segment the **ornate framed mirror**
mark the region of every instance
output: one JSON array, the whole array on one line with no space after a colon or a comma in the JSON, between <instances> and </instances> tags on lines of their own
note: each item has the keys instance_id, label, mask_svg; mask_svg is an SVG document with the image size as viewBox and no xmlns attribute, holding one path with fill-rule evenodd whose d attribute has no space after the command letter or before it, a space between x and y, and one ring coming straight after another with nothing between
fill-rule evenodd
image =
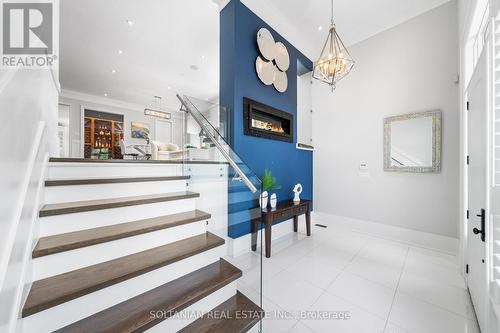
<instances>
[{"instance_id":1,"label":"ornate framed mirror","mask_svg":"<svg viewBox=\"0 0 500 333\"><path fill-rule=\"evenodd\" d=\"M440 110L431 111L408 114L390 117L384 119L384 170L395 172L436 173L441 172L441 135L442 113Z\"/></svg>"}]
</instances>

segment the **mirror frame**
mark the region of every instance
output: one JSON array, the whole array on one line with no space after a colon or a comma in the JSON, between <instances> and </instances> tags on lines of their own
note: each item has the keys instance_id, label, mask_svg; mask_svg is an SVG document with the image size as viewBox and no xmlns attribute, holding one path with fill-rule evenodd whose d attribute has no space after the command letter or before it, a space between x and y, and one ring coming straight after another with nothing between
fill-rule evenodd
<instances>
[{"instance_id":1,"label":"mirror frame","mask_svg":"<svg viewBox=\"0 0 500 333\"><path fill-rule=\"evenodd\" d=\"M389 117L384 119L384 171L397 172L422 173L439 173L441 170L441 144L442 122L442 110L431 110L433 111L420 112L395 116ZM432 166L427 167L405 166L401 167L395 166L391 166L391 124L396 121L403 121L418 118L422 118L425 117L432 117Z\"/></svg>"}]
</instances>

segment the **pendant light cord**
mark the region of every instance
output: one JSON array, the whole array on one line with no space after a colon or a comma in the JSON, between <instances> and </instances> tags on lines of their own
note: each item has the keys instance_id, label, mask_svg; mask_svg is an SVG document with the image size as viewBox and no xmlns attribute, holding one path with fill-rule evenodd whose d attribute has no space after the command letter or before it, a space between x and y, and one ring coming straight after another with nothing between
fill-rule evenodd
<instances>
[{"instance_id":1,"label":"pendant light cord","mask_svg":"<svg viewBox=\"0 0 500 333\"><path fill-rule=\"evenodd\" d=\"M331 24L333 27L334 23L334 0L331 0Z\"/></svg>"}]
</instances>

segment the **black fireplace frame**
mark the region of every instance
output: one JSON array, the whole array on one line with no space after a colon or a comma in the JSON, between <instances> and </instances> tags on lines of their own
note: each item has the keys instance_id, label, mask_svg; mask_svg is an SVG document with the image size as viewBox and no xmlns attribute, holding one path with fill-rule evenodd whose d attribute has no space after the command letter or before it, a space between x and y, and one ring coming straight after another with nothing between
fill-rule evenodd
<instances>
[{"instance_id":1,"label":"black fireplace frame","mask_svg":"<svg viewBox=\"0 0 500 333\"><path fill-rule=\"evenodd\" d=\"M244 114L243 118L244 124L244 134L246 135L264 138L281 141L293 143L294 131L294 118L292 114L282 111L262 103L253 100L245 97L243 99L243 108ZM289 122L289 133L279 133L258 129L251 126L252 113L255 111L268 114L273 117L281 118Z\"/></svg>"}]
</instances>

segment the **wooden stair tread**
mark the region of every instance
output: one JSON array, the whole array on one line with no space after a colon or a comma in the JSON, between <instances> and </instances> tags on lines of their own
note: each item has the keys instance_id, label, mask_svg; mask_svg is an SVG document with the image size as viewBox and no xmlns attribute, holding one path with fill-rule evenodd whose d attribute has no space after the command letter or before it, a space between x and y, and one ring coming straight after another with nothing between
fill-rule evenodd
<instances>
[{"instance_id":1,"label":"wooden stair tread","mask_svg":"<svg viewBox=\"0 0 500 333\"><path fill-rule=\"evenodd\" d=\"M90 293L148 272L222 245L225 240L207 231L206 233L140 252L112 260L43 279L34 282L24 306L22 316L25 317Z\"/></svg>"},{"instance_id":2,"label":"wooden stair tread","mask_svg":"<svg viewBox=\"0 0 500 333\"><path fill-rule=\"evenodd\" d=\"M107 178L100 178L78 179L59 179L49 180L45 181L45 186L49 187L52 186L61 186L84 185L109 184L125 183L146 182L166 181L185 180L190 179L190 176L170 176L166 177L129 177Z\"/></svg>"},{"instance_id":3,"label":"wooden stair tread","mask_svg":"<svg viewBox=\"0 0 500 333\"><path fill-rule=\"evenodd\" d=\"M199 193L195 193L190 191L182 191L179 192L156 194L126 197L106 199L79 201L44 205L40 211L38 216L42 217L74 213L91 211L105 209L131 206L178 200L193 198L199 197Z\"/></svg>"},{"instance_id":4,"label":"wooden stair tread","mask_svg":"<svg viewBox=\"0 0 500 333\"><path fill-rule=\"evenodd\" d=\"M198 221L210 219L211 215L199 210L195 210L186 212L140 220L84 230L44 237L40 238L33 252L32 257L35 258L62 252L115 240L182 225Z\"/></svg>"},{"instance_id":5,"label":"wooden stair tread","mask_svg":"<svg viewBox=\"0 0 500 333\"><path fill-rule=\"evenodd\" d=\"M231 333L241 333L246 332L252 328L262 318L263 310L244 295L238 291L237 294L215 308L203 316L181 330L177 333L220 333L224 332Z\"/></svg>"},{"instance_id":6,"label":"wooden stair tread","mask_svg":"<svg viewBox=\"0 0 500 333\"><path fill-rule=\"evenodd\" d=\"M239 278L243 274L240 270L221 258L220 260L170 282L86 318L60 329L55 332L76 333L108 333L131 332L142 332L167 319L168 314L178 312L184 309ZM152 317L150 312L166 314L164 316Z\"/></svg>"}]
</instances>

